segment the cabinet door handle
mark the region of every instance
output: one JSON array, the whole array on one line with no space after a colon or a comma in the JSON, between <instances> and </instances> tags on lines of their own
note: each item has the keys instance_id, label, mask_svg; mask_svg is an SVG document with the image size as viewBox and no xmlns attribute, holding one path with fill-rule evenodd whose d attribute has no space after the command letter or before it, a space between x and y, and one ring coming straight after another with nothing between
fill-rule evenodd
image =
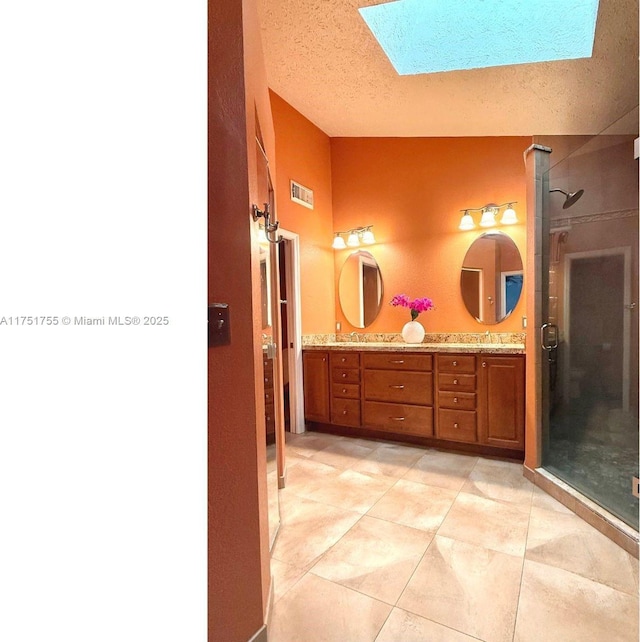
<instances>
[{"instance_id":1,"label":"cabinet door handle","mask_svg":"<svg viewBox=\"0 0 640 642\"><path fill-rule=\"evenodd\" d=\"M343 358L342 356L341 360L344 364L346 362L346 358L344 356Z\"/></svg>"},{"instance_id":2,"label":"cabinet door handle","mask_svg":"<svg viewBox=\"0 0 640 642\"><path fill-rule=\"evenodd\" d=\"M395 421L404 421L405 419L405 417L391 417L389 418Z\"/></svg>"},{"instance_id":3,"label":"cabinet door handle","mask_svg":"<svg viewBox=\"0 0 640 642\"><path fill-rule=\"evenodd\" d=\"M459 424L458 423L454 423L454 428L457 428L455 429L459 428Z\"/></svg>"},{"instance_id":4,"label":"cabinet door handle","mask_svg":"<svg viewBox=\"0 0 640 642\"><path fill-rule=\"evenodd\" d=\"M347 411L346 409L342 411L343 416L344 415L347 415Z\"/></svg>"},{"instance_id":5,"label":"cabinet door handle","mask_svg":"<svg viewBox=\"0 0 640 642\"><path fill-rule=\"evenodd\" d=\"M454 403L458 403L458 398L456 397L454 397Z\"/></svg>"},{"instance_id":6,"label":"cabinet door handle","mask_svg":"<svg viewBox=\"0 0 640 642\"><path fill-rule=\"evenodd\" d=\"M453 366L457 366L457 364L458 366L457 361L453 361L452 364Z\"/></svg>"},{"instance_id":7,"label":"cabinet door handle","mask_svg":"<svg viewBox=\"0 0 640 642\"><path fill-rule=\"evenodd\" d=\"M404 364L404 360L391 360L390 363L395 364Z\"/></svg>"},{"instance_id":8,"label":"cabinet door handle","mask_svg":"<svg viewBox=\"0 0 640 642\"><path fill-rule=\"evenodd\" d=\"M483 361L482 363L482 367L485 368L487 367L486 361Z\"/></svg>"},{"instance_id":9,"label":"cabinet door handle","mask_svg":"<svg viewBox=\"0 0 640 642\"><path fill-rule=\"evenodd\" d=\"M405 386L403 385L389 385L390 388L395 389L404 389Z\"/></svg>"}]
</instances>

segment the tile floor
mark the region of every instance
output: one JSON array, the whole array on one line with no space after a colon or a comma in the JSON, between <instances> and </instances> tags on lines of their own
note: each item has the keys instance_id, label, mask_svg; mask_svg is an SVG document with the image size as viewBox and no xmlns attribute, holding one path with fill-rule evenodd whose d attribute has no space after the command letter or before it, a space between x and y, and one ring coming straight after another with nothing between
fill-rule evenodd
<instances>
[{"instance_id":1,"label":"tile floor","mask_svg":"<svg viewBox=\"0 0 640 642\"><path fill-rule=\"evenodd\" d=\"M287 487L280 491L281 524L272 554L275 598L269 642L458 642L478 640L489 642L638 642L638 561L525 479L518 464L403 445L314 433L287 436Z\"/></svg>"}]
</instances>

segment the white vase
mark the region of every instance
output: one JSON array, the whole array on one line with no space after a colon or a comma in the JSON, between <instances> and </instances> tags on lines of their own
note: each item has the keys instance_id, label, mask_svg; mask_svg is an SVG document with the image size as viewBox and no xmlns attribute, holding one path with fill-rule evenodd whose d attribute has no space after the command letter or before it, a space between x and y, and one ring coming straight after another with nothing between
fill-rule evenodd
<instances>
[{"instance_id":1,"label":"white vase","mask_svg":"<svg viewBox=\"0 0 640 642\"><path fill-rule=\"evenodd\" d=\"M406 343L422 343L425 335L425 330L421 323L417 321L410 321L405 324L401 332L403 338Z\"/></svg>"}]
</instances>

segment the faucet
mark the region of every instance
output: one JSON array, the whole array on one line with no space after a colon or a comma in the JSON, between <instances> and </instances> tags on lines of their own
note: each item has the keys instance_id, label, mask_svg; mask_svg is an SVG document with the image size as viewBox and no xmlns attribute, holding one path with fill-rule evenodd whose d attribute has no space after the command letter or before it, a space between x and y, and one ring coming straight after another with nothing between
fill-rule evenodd
<instances>
[{"instance_id":1,"label":"faucet","mask_svg":"<svg viewBox=\"0 0 640 642\"><path fill-rule=\"evenodd\" d=\"M359 343L360 339L359 335L357 332L353 331L348 335L352 338L356 337L355 338L355 342L358 343Z\"/></svg>"}]
</instances>

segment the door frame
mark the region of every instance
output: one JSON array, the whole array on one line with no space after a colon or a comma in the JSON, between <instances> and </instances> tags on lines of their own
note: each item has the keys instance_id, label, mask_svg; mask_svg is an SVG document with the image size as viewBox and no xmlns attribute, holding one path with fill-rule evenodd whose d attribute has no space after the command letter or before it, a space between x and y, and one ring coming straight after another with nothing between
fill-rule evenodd
<instances>
[{"instance_id":1,"label":"door frame","mask_svg":"<svg viewBox=\"0 0 640 642\"><path fill-rule=\"evenodd\" d=\"M622 407L625 412L629 412L630 394L630 368L631 290L631 266L632 250L631 246L620 246L611 248L583 251L564 254L564 340L568 348L564 356L563 389L566 395L570 389L570 326L571 316L570 293L572 261L589 258L598 258L610 256L623 256L624 261L623 272L623 347L622 370Z\"/></svg>"},{"instance_id":2,"label":"door frame","mask_svg":"<svg viewBox=\"0 0 640 642\"><path fill-rule=\"evenodd\" d=\"M290 344L288 351L289 391L290 413L290 433L297 434L305 432L303 382L302 350L301 313L300 247L299 235L279 227L278 234L289 242L283 245L289 250L285 262L285 279L287 291L287 322Z\"/></svg>"}]
</instances>

